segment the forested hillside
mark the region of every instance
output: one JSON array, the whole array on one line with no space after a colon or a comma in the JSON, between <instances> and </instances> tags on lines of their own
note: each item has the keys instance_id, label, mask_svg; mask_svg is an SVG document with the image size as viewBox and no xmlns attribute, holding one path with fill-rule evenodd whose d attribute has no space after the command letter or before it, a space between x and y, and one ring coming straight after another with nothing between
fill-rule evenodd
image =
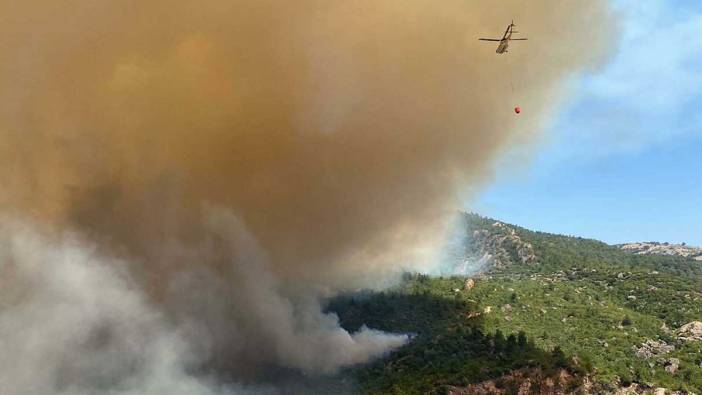
<instances>
[{"instance_id":1,"label":"forested hillside","mask_svg":"<svg viewBox=\"0 0 702 395\"><path fill-rule=\"evenodd\" d=\"M376 394L477 393L614 393L625 388L632 393L652 393L656 391L702 392L702 324L694 324L702 319L702 263L689 258L632 254L598 241L531 231L472 214L464 214L466 241L462 261L456 263L457 269L479 264L482 271L471 278L461 275L441 277L407 273L399 286L385 292L344 295L330 302L329 310L337 312L344 327L355 331L363 325L388 331L412 334L413 340L406 346L374 364L352 370L363 392Z\"/></svg>"}]
</instances>

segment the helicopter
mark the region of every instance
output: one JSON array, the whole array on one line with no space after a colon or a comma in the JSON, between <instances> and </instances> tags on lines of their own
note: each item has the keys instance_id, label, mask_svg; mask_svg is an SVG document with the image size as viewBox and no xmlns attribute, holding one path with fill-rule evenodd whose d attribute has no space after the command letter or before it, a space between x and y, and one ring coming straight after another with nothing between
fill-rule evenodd
<instances>
[{"instance_id":1,"label":"helicopter","mask_svg":"<svg viewBox=\"0 0 702 395\"><path fill-rule=\"evenodd\" d=\"M502 38L501 39L485 38L479 38L480 41L486 41L499 42L499 43L495 53L500 54L507 53L509 44L512 41L524 41L528 38L512 38L513 33L519 33L514 30L515 25L513 20L508 26Z\"/></svg>"}]
</instances>

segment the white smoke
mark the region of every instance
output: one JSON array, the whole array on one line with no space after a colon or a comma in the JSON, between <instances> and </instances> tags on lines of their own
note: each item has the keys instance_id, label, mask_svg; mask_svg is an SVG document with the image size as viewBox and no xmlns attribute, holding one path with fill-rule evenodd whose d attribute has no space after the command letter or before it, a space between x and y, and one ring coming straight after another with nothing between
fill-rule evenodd
<instances>
[{"instance_id":1,"label":"white smoke","mask_svg":"<svg viewBox=\"0 0 702 395\"><path fill-rule=\"evenodd\" d=\"M366 329L351 335L339 327L335 316L322 314L319 308L304 307L300 316L290 301L276 291L275 282L262 265L260 252L235 217L221 214L213 227L217 232L230 231L239 238L228 240L227 247L239 250L235 267L240 280L236 285L249 288L245 291L227 291L227 287L204 269L199 273L183 273L182 280L171 285L173 294L183 296L169 301L180 306L177 315L169 315L149 303L142 290L128 275L128 263L101 255L96 248L74 234L62 233L58 235L43 233L25 222L3 218L0 222L0 301L0 393L5 394L170 394L207 395L222 394L275 393L271 388L247 388L208 379L199 367L213 356L211 347L236 346L244 348L249 334L251 344L260 347L267 341L282 363L311 372L331 372L339 367L365 361L405 342L406 338ZM245 329L248 322L257 325L249 329L259 332L255 337ZM237 295L246 295L247 300L236 300ZM249 317L247 322L237 321L237 317ZM241 315L231 314L238 309ZM233 351L228 357L238 356Z\"/></svg>"}]
</instances>

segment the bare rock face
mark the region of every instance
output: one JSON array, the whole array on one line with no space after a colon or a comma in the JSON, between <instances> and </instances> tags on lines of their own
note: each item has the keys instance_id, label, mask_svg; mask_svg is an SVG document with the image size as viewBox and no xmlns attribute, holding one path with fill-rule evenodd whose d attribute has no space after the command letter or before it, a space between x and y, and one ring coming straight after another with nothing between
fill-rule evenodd
<instances>
[{"instance_id":1,"label":"bare rock face","mask_svg":"<svg viewBox=\"0 0 702 395\"><path fill-rule=\"evenodd\" d=\"M677 332L678 339L684 341L702 341L702 322L698 321L693 321L686 324L679 328Z\"/></svg>"},{"instance_id":2,"label":"bare rock face","mask_svg":"<svg viewBox=\"0 0 702 395\"><path fill-rule=\"evenodd\" d=\"M552 376L546 376L539 368L533 368L529 369L519 369L495 379L469 385L465 387L451 387L447 388L447 393L451 395L505 395L509 394L524 395L534 394L547 395L560 395L572 392L567 389L576 381L576 377L564 370L561 370ZM516 393L511 388L517 389Z\"/></svg>"},{"instance_id":3,"label":"bare rock face","mask_svg":"<svg viewBox=\"0 0 702 395\"><path fill-rule=\"evenodd\" d=\"M518 395L529 395L531 388L532 384L530 379L527 379L523 382L522 382L518 389Z\"/></svg>"},{"instance_id":4,"label":"bare rock face","mask_svg":"<svg viewBox=\"0 0 702 395\"><path fill-rule=\"evenodd\" d=\"M702 248L688 246L684 244L659 243L657 242L640 242L638 243L630 243L618 245L619 248L625 251L637 254L648 255L657 255L678 256L692 258L698 260L702 260Z\"/></svg>"},{"instance_id":5,"label":"bare rock face","mask_svg":"<svg viewBox=\"0 0 702 395\"><path fill-rule=\"evenodd\" d=\"M476 261L481 267L496 268L501 268L513 264L534 265L539 263L533 249L531 243L524 241L515 230L515 229L501 222L495 222L490 227L473 231L470 237L470 243L466 253L466 261Z\"/></svg>"},{"instance_id":6,"label":"bare rock face","mask_svg":"<svg viewBox=\"0 0 702 395\"><path fill-rule=\"evenodd\" d=\"M677 371L679 367L680 363L679 359L675 358L669 358L664 361L663 364L665 368L666 372L670 373L671 374L675 374Z\"/></svg>"},{"instance_id":7,"label":"bare rock face","mask_svg":"<svg viewBox=\"0 0 702 395\"><path fill-rule=\"evenodd\" d=\"M475 280L471 278L467 278L464 284L464 290L466 291L470 291L475 285Z\"/></svg>"}]
</instances>

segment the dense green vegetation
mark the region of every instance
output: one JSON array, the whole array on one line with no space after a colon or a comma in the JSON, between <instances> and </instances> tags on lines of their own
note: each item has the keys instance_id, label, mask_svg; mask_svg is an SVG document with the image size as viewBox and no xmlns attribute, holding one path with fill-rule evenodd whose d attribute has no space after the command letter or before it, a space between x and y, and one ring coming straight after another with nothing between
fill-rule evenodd
<instances>
[{"instance_id":1,"label":"dense green vegetation","mask_svg":"<svg viewBox=\"0 0 702 395\"><path fill-rule=\"evenodd\" d=\"M562 367L579 378L572 385L578 384L586 373L605 385L626 385L631 382L674 390L702 392L702 342L677 342L674 331L688 321L702 321L702 265L697 261L682 258L632 255L598 241L534 232L512 226L507 227L491 226L495 221L467 213L464 218L467 236L480 229L495 233L514 231L519 238L533 247L539 264L518 264L518 251L508 251L515 263L484 273L470 290L464 288L466 277L456 276L439 278L407 273L400 285L384 293L343 296L331 302L329 309L338 313L343 326L352 331L364 325L382 330L414 334L409 344L382 360L354 371L365 393L411 394L440 393L447 385L462 386L497 377L517 368L536 367L550 375ZM661 340L676 346L674 351L647 359L636 356L634 348L649 340ZM679 368L673 373L665 370L665 361L671 358L679 359ZM467 252L476 246L466 245Z\"/></svg>"},{"instance_id":2,"label":"dense green vegetation","mask_svg":"<svg viewBox=\"0 0 702 395\"><path fill-rule=\"evenodd\" d=\"M387 331L404 332L412 335L412 342L385 359L356 371L365 392L376 393L410 394L442 393L445 385L465 385L501 376L515 369L537 366L543 369L546 375L554 375L558 369L566 369L574 373L585 373L581 369L570 362L559 348L546 352L527 339L526 332L484 332L481 317L469 318L469 314L477 308L477 304L464 298L449 297L436 292L434 279L420 275L407 280L404 285L394 291L360 298L346 297L335 300L329 307L340 315L342 326L351 331L357 330L363 325Z\"/></svg>"}]
</instances>

